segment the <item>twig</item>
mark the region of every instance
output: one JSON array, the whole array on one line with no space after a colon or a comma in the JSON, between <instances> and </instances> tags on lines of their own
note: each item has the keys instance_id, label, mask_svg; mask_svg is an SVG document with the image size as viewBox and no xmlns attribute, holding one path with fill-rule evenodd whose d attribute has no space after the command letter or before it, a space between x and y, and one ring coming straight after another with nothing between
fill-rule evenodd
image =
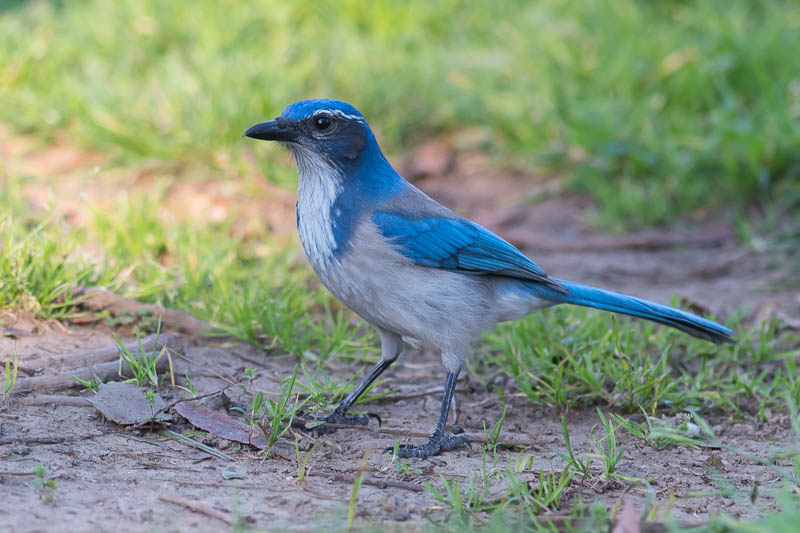
<instances>
[{"instance_id":1,"label":"twig","mask_svg":"<svg viewBox=\"0 0 800 533\"><path fill-rule=\"evenodd\" d=\"M58 444L66 442L69 439L62 437L34 436L36 437L4 437L0 438L0 445L5 445L18 443L25 444Z\"/></svg>"},{"instance_id":2,"label":"twig","mask_svg":"<svg viewBox=\"0 0 800 533\"><path fill-rule=\"evenodd\" d=\"M106 311L113 315L122 315L144 310L154 315L161 315L162 325L173 327L193 336L197 336L212 330L213 326L206 322L197 318L186 312L169 308L165 308L157 304L146 304L139 301L121 296L106 290L94 287L88 287L78 294L86 298L80 305L91 311Z\"/></svg>"},{"instance_id":3,"label":"twig","mask_svg":"<svg viewBox=\"0 0 800 533\"><path fill-rule=\"evenodd\" d=\"M31 397L23 399L19 402L23 405L49 405L53 404L83 407L93 407L88 398L80 396L60 395L36 395Z\"/></svg>"},{"instance_id":4,"label":"twig","mask_svg":"<svg viewBox=\"0 0 800 533\"><path fill-rule=\"evenodd\" d=\"M282 489L265 485L261 485L233 482L233 480L229 483L195 482L177 478L159 478L153 477L152 480L178 484L182 485L200 487L205 487L220 488L227 487L246 490L258 490L263 491L265 490L276 493L281 493L302 492L302 487Z\"/></svg>"},{"instance_id":5,"label":"twig","mask_svg":"<svg viewBox=\"0 0 800 533\"><path fill-rule=\"evenodd\" d=\"M364 476L362 480L362 483L384 489L388 487L393 487L416 492L422 492L424 491L423 487L412 483L396 480L382 479ZM324 473L318 472L313 475L313 477L323 477L351 485L354 483L355 479L341 474Z\"/></svg>"},{"instance_id":6,"label":"twig","mask_svg":"<svg viewBox=\"0 0 800 533\"><path fill-rule=\"evenodd\" d=\"M47 376L28 378L18 381L18 387L14 388L14 393L24 393L42 391L55 392L84 387L86 386L77 379L93 382L97 379L101 382L114 381L122 375L133 375L126 362L113 361L99 364L90 367L66 372L52 376ZM161 372L167 372L169 365L167 358L160 358L156 364L156 371Z\"/></svg>"},{"instance_id":7,"label":"twig","mask_svg":"<svg viewBox=\"0 0 800 533\"><path fill-rule=\"evenodd\" d=\"M74 378L79 378L85 381L93 381L96 377L104 381L112 380L118 376L119 366L119 348L116 344L96 351L87 353L83 358L91 363L90 367L65 372L51 376L42 376L20 379L12 393L17 394L42 391L49 392L57 392L85 386ZM183 343L180 338L168 335L161 335L156 343L155 334L142 339L142 349L146 351L158 350L163 347L175 350L178 346L183 347ZM167 358L161 357L157 364L158 371L163 372L168 368L169 364ZM137 342L132 342L124 345L130 352L136 353L140 350ZM121 369L131 375L127 366L123 361Z\"/></svg>"},{"instance_id":8,"label":"twig","mask_svg":"<svg viewBox=\"0 0 800 533\"><path fill-rule=\"evenodd\" d=\"M402 400L408 400L436 394L442 394L444 390L444 386L438 386L420 391L404 393L391 394L370 399L369 403L385 403L396 402ZM462 394L468 394L473 391L462 388L457 388L454 392Z\"/></svg>"},{"instance_id":9,"label":"twig","mask_svg":"<svg viewBox=\"0 0 800 533\"><path fill-rule=\"evenodd\" d=\"M371 402L380 402L385 403L394 402L422 397L430 395L443 393L444 387L439 386L420 391L405 393L401 393L384 396L371 400Z\"/></svg>"},{"instance_id":10,"label":"twig","mask_svg":"<svg viewBox=\"0 0 800 533\"><path fill-rule=\"evenodd\" d=\"M184 354L180 352L173 352L177 357L185 361L191 365L199 367L211 374L202 374L205 375L210 375L211 377L215 377L222 380L226 382L230 385L235 385L239 383L227 376L221 374L207 367L196 362L189 358Z\"/></svg>"},{"instance_id":11,"label":"twig","mask_svg":"<svg viewBox=\"0 0 800 533\"><path fill-rule=\"evenodd\" d=\"M55 363L73 363L77 362L86 366L90 366L96 364L114 360L119 357L119 348L116 343L99 349L91 350L82 350L63 353L56 351L52 353L60 354L53 357L45 357L48 365ZM144 350L150 351L154 348L157 339L159 348L165 345L173 349L183 348L183 343L180 337L164 333L157 335L155 334L149 335L140 339L141 345ZM133 341L124 345L129 351L134 352L138 351L139 341ZM26 365L31 366L35 366L39 357L26 358Z\"/></svg>"},{"instance_id":12,"label":"twig","mask_svg":"<svg viewBox=\"0 0 800 533\"><path fill-rule=\"evenodd\" d=\"M227 460L235 460L231 456L195 440L173 431L169 430L161 430L159 433L183 443L187 444L216 457Z\"/></svg>"},{"instance_id":13,"label":"twig","mask_svg":"<svg viewBox=\"0 0 800 533\"><path fill-rule=\"evenodd\" d=\"M164 448L168 450L169 448L168 444L155 440L131 435L125 432L114 432L113 434L124 438L134 440L142 443Z\"/></svg>"},{"instance_id":14,"label":"twig","mask_svg":"<svg viewBox=\"0 0 800 533\"><path fill-rule=\"evenodd\" d=\"M235 521L228 514L211 508L201 503L171 495L163 494L159 496L159 500L170 503L173 503L185 507L191 511L211 517L221 521L230 526L234 525Z\"/></svg>"},{"instance_id":15,"label":"twig","mask_svg":"<svg viewBox=\"0 0 800 533\"><path fill-rule=\"evenodd\" d=\"M138 463L140 468L156 470L172 470L197 473L201 473L204 471L202 470L184 466L176 465L171 465L163 463L147 462L149 463Z\"/></svg>"},{"instance_id":16,"label":"twig","mask_svg":"<svg viewBox=\"0 0 800 533\"><path fill-rule=\"evenodd\" d=\"M226 487L239 489L254 490L272 490L269 486L263 485L241 483L235 482L239 480L231 480L227 483L205 482L197 482L175 478L170 479L164 478L149 478L153 480L172 483L176 483L182 485L200 487L222 488ZM286 492L296 492L300 490L299 488L283 491Z\"/></svg>"}]
</instances>

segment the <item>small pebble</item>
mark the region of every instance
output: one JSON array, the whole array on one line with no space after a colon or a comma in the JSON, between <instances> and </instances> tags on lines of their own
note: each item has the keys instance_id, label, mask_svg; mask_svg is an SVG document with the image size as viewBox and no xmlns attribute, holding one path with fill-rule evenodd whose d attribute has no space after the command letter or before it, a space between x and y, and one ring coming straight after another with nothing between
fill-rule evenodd
<instances>
[{"instance_id":1,"label":"small pebble","mask_svg":"<svg viewBox=\"0 0 800 533\"><path fill-rule=\"evenodd\" d=\"M12 446L11 450L12 454L23 456L29 455L32 451L30 447L26 445L22 444L19 444Z\"/></svg>"}]
</instances>

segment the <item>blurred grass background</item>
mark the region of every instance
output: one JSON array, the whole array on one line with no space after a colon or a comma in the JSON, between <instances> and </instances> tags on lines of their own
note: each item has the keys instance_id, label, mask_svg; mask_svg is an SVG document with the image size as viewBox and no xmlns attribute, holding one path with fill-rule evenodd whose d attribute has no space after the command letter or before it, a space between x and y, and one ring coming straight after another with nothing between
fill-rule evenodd
<instances>
[{"instance_id":1,"label":"blurred grass background","mask_svg":"<svg viewBox=\"0 0 800 533\"><path fill-rule=\"evenodd\" d=\"M239 134L253 122L276 116L286 104L301 98L328 96L350 101L365 113L389 153L398 153L435 134L464 127L482 127L488 132L484 148L501 164L568 173L570 187L591 193L598 201L604 225L615 228L657 223L706 207L800 203L800 3L793 0L737 1L552 0L487 2L441 1L225 1L161 2L149 0L19 2L0 1L0 120L49 140L58 136L107 153L124 162L156 159L179 163L202 161L213 167L219 157L235 157L243 149ZM275 150L264 152L265 174L279 181L292 179L274 170Z\"/></svg>"}]
</instances>

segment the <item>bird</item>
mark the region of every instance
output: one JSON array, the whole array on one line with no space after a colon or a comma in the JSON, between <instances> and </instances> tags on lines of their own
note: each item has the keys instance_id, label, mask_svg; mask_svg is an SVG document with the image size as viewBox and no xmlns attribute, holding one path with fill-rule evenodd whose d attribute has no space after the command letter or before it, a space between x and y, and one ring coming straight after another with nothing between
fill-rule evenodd
<instances>
[{"instance_id":1,"label":"bird","mask_svg":"<svg viewBox=\"0 0 800 533\"><path fill-rule=\"evenodd\" d=\"M330 99L306 99L291 104L275 119L255 124L243 133L243 137L282 143L288 149L298 168L297 224L300 240L309 262L322 284L342 303L376 329L380 338L381 358L330 413L314 422L318 431L334 431L337 424L368 424L374 414L349 415L349 408L400 355L405 341L440 353L446 376L439 416L427 442L419 444L405 443L395 448L399 458L425 458L470 445L466 436L458 427L446 430L450 405L463 361L485 331L500 322L518 320L536 310L562 304L585 306L653 321L718 344L735 342L734 333L725 326L684 311L617 292L552 277L517 248L489 230L443 206L403 178L388 162L363 114L346 102Z\"/></svg>"}]
</instances>

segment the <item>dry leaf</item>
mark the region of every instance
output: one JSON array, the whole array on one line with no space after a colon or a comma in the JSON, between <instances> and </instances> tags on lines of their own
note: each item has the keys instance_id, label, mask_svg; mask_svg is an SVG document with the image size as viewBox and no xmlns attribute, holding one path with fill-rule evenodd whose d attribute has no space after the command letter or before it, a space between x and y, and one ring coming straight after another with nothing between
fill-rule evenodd
<instances>
[{"instance_id":1,"label":"dry leaf","mask_svg":"<svg viewBox=\"0 0 800 533\"><path fill-rule=\"evenodd\" d=\"M110 382L99 385L97 394L89 400L104 417L121 425L131 425L149 421L154 418L154 414L167 407L164 401L157 393L152 398L152 402L146 397L143 389L128 383ZM156 422L170 420L171 416L165 413L159 413L155 418Z\"/></svg>"},{"instance_id":2,"label":"dry leaf","mask_svg":"<svg viewBox=\"0 0 800 533\"><path fill-rule=\"evenodd\" d=\"M254 432L251 427L219 411L213 411L203 407L186 402L175 405L176 412L185 418L193 425L198 428L225 439L245 444L249 444L260 449L266 448L267 444L265 437L261 432Z\"/></svg>"}]
</instances>

